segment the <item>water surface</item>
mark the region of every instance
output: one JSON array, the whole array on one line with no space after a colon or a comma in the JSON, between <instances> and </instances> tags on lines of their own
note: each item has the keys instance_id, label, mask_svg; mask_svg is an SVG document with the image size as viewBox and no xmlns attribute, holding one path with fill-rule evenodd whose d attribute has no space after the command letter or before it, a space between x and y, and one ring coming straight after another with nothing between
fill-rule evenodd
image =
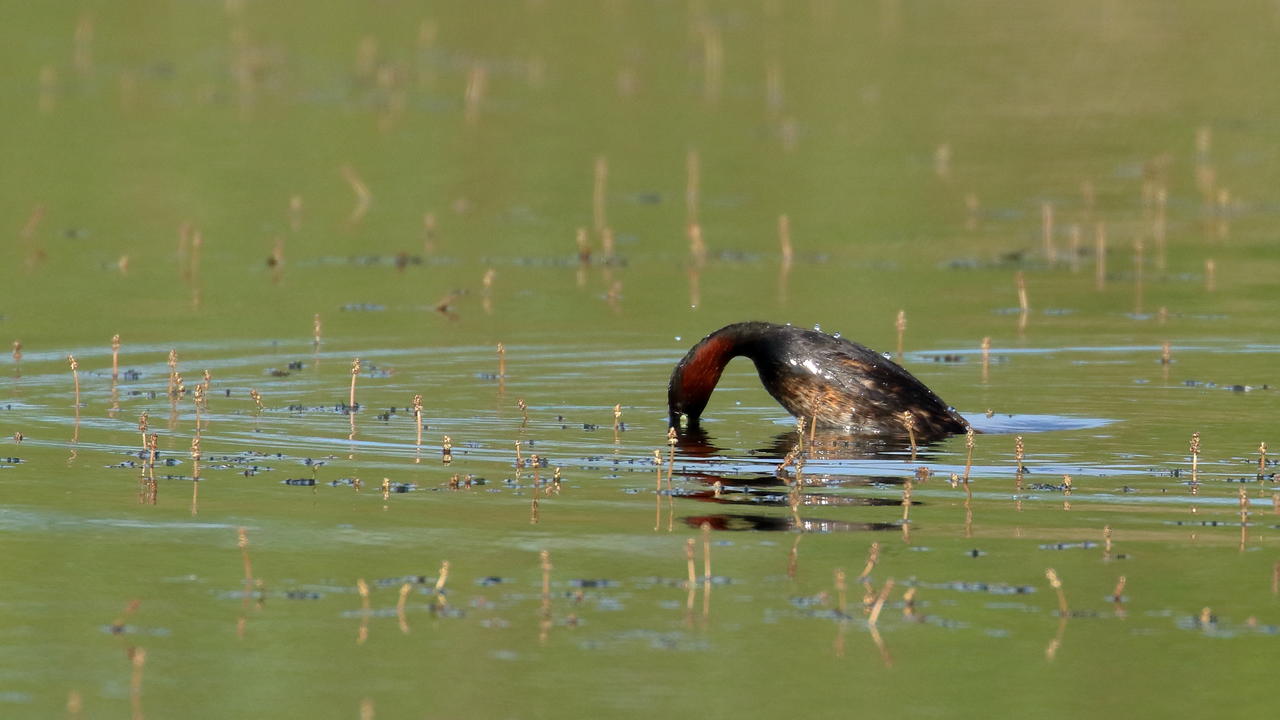
<instances>
[{"instance_id":1,"label":"water surface","mask_svg":"<svg viewBox=\"0 0 1280 720\"><path fill-rule=\"evenodd\" d=\"M514 717L813 714L1008 715L1033 706L1043 716L1265 713L1278 615L1275 473L1277 375L1275 98L1268 75L1278 14L1269 4L1122 3L847 6L815 3L521 3L321 9L304 3L95 3L24 7L3 30L6 161L0 168L0 214L12 234L0 264L0 330L22 346L0 369L0 529L6 561L0 704L3 717ZM747 318L818 326L894 354L898 310L906 312L902 362L984 432L919 448L825 436L779 472L796 439L793 421L767 396L746 359L730 364L698 436L667 445L665 385L673 363L707 331ZM788 265L779 239L779 215L787 214L793 251ZM690 250L689 222L698 222L706 251ZM154 463L138 423L157 437ZM422 395L421 444L411 405ZM121 341L113 379L111 337Z\"/></svg>"}]
</instances>

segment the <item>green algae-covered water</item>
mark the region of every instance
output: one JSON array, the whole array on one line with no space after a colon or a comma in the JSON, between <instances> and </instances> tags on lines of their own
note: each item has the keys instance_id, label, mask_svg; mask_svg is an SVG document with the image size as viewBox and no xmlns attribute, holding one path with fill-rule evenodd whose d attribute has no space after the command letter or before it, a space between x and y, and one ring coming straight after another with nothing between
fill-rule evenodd
<instances>
[{"instance_id":1,"label":"green algae-covered water","mask_svg":"<svg viewBox=\"0 0 1280 720\"><path fill-rule=\"evenodd\" d=\"M152 717L472 718L901 715L907 717L1265 715L1280 644L1277 377L1280 98L1271 77L1280 18L1273 4L1128 3L544 2L327 5L230 1L14 4L3 27L0 294L0 335L11 351L0 368L1 718ZM746 318L817 326L893 354L985 432L917 448L874 449L824 434L780 474L796 428L741 359L731 364L705 415L706 435L667 445L665 386L673 363L706 332Z\"/></svg>"}]
</instances>

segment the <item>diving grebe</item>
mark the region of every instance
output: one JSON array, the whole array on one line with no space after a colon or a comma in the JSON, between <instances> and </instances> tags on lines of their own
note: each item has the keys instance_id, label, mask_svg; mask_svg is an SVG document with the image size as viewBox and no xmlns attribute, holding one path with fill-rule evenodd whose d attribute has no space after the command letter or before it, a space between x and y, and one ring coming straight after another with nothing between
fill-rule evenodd
<instances>
[{"instance_id":1,"label":"diving grebe","mask_svg":"<svg viewBox=\"0 0 1280 720\"><path fill-rule=\"evenodd\" d=\"M904 368L865 346L815 330L763 322L734 323L712 333L691 348L674 369L669 384L670 425L678 428L683 415L691 426L696 425L728 361L741 355L753 360L764 387L791 415L816 421L818 426L843 430L851 434L877 434L908 435L908 426L917 439L927 441L966 431L969 423Z\"/></svg>"}]
</instances>

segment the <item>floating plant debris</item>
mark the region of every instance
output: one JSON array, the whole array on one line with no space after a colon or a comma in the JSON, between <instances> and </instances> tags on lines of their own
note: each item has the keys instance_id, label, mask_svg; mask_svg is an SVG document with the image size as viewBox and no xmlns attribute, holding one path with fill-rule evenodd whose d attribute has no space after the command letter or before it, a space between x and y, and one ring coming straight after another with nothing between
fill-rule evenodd
<instances>
[{"instance_id":1,"label":"floating plant debris","mask_svg":"<svg viewBox=\"0 0 1280 720\"><path fill-rule=\"evenodd\" d=\"M1091 541L1084 541L1075 543L1062 543L1042 544L1037 547L1042 550L1060 550L1083 549L1093 549L1099 547L1099 544Z\"/></svg>"},{"instance_id":2,"label":"floating plant debris","mask_svg":"<svg viewBox=\"0 0 1280 720\"><path fill-rule=\"evenodd\" d=\"M399 587L404 584L417 585L435 585L437 581L437 577L430 577L423 575L407 575L397 577L381 578L374 581L374 584L379 587Z\"/></svg>"},{"instance_id":3,"label":"floating plant debris","mask_svg":"<svg viewBox=\"0 0 1280 720\"><path fill-rule=\"evenodd\" d=\"M344 415L348 415L360 412L362 407L361 403L349 404L345 402L341 402L330 406L314 406L290 405L285 408L288 412L299 413L324 413Z\"/></svg>"},{"instance_id":4,"label":"floating plant debris","mask_svg":"<svg viewBox=\"0 0 1280 720\"><path fill-rule=\"evenodd\" d=\"M1201 521L1173 520L1169 520L1164 523L1175 526L1212 527L1239 527L1243 524L1238 521L1205 520ZM1246 526L1250 526L1253 524L1247 523L1242 523Z\"/></svg>"},{"instance_id":5,"label":"floating plant debris","mask_svg":"<svg viewBox=\"0 0 1280 720\"><path fill-rule=\"evenodd\" d=\"M806 609L822 607L832 602L829 593L823 592L818 594L810 596L794 596L789 598L788 602L797 608Z\"/></svg>"},{"instance_id":6,"label":"floating plant debris","mask_svg":"<svg viewBox=\"0 0 1280 720\"><path fill-rule=\"evenodd\" d=\"M615 581L606 579L574 579L569 581L569 585L573 587L586 589L615 587L619 584Z\"/></svg>"},{"instance_id":7,"label":"floating plant debris","mask_svg":"<svg viewBox=\"0 0 1280 720\"><path fill-rule=\"evenodd\" d=\"M172 631L165 628L145 628L133 625L126 624L122 625L109 624L100 626L100 630L106 634L115 635L137 635L155 637L168 637L172 635Z\"/></svg>"},{"instance_id":8,"label":"floating plant debris","mask_svg":"<svg viewBox=\"0 0 1280 720\"><path fill-rule=\"evenodd\" d=\"M1022 586L999 583L969 582L956 581L947 583L935 583L919 582L913 583L914 586L929 589L949 590L968 593L984 593L998 595L1015 595L1035 593L1037 589L1033 586Z\"/></svg>"}]
</instances>

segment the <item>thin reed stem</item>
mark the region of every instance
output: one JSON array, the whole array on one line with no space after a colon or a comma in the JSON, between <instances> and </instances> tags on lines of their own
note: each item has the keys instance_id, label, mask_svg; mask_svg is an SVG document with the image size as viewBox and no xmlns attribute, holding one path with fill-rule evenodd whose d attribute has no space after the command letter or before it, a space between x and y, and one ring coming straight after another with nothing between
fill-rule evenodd
<instances>
[{"instance_id":1,"label":"thin reed stem","mask_svg":"<svg viewBox=\"0 0 1280 720\"><path fill-rule=\"evenodd\" d=\"M874 602L867 620L868 625L872 627L876 626L883 607L895 583L894 579L889 578L881 589Z\"/></svg>"},{"instance_id":2,"label":"thin reed stem","mask_svg":"<svg viewBox=\"0 0 1280 720\"><path fill-rule=\"evenodd\" d=\"M80 405L80 386L78 374L78 362L74 355L68 354L67 358L73 376L74 390L74 407L78 418Z\"/></svg>"},{"instance_id":3,"label":"thin reed stem","mask_svg":"<svg viewBox=\"0 0 1280 720\"><path fill-rule=\"evenodd\" d=\"M1046 577L1057 596L1060 616L1064 618L1069 616L1069 609L1061 580L1056 572L1053 568L1048 568L1045 572Z\"/></svg>"}]
</instances>

